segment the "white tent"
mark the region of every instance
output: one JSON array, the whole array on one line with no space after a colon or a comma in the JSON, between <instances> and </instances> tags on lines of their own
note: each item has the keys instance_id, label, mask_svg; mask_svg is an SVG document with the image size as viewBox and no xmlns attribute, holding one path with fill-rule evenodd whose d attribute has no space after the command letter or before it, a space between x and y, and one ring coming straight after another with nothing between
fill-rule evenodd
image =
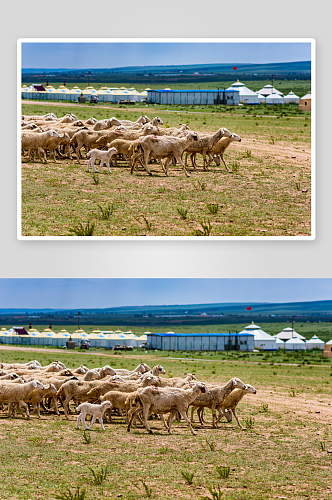
<instances>
[{"instance_id":1,"label":"white tent","mask_svg":"<svg viewBox=\"0 0 332 500\"><path fill-rule=\"evenodd\" d=\"M285 341L284 341L279 338L278 339L275 335L276 339L276 343L277 349L285 349Z\"/></svg>"},{"instance_id":2,"label":"white tent","mask_svg":"<svg viewBox=\"0 0 332 500\"><path fill-rule=\"evenodd\" d=\"M249 325L242 331L240 333L250 334L254 334L255 344L255 349L270 350L276 350L277 348L276 343L276 339L262 330L260 327L252 323L253 324Z\"/></svg>"},{"instance_id":3,"label":"white tent","mask_svg":"<svg viewBox=\"0 0 332 500\"><path fill-rule=\"evenodd\" d=\"M270 95L266 97L266 104L282 104L284 103L284 99L283 99L282 95L280 95L276 93L271 93Z\"/></svg>"},{"instance_id":4,"label":"white tent","mask_svg":"<svg viewBox=\"0 0 332 500\"><path fill-rule=\"evenodd\" d=\"M257 92L260 94L264 96L267 96L273 93L275 94L282 95L280 96L284 95L273 86L271 84L267 84L269 85L266 85L261 89Z\"/></svg>"},{"instance_id":5,"label":"white tent","mask_svg":"<svg viewBox=\"0 0 332 500\"><path fill-rule=\"evenodd\" d=\"M315 335L311 338L311 339L306 342L306 348L309 349L318 348L322 350L324 350L324 346L326 344Z\"/></svg>"},{"instance_id":6,"label":"white tent","mask_svg":"<svg viewBox=\"0 0 332 500\"><path fill-rule=\"evenodd\" d=\"M286 350L305 350L306 348L306 343L302 340L298 338L291 338L285 342L285 346Z\"/></svg>"},{"instance_id":7,"label":"white tent","mask_svg":"<svg viewBox=\"0 0 332 500\"><path fill-rule=\"evenodd\" d=\"M258 100L259 104L264 103L265 103L265 98L267 98L258 92L256 92L257 96L258 96Z\"/></svg>"},{"instance_id":8,"label":"white tent","mask_svg":"<svg viewBox=\"0 0 332 500\"><path fill-rule=\"evenodd\" d=\"M286 327L279 333L274 336L275 337L285 341L295 337L295 338L299 338L303 340L305 340L305 337L296 332L295 330L290 327Z\"/></svg>"},{"instance_id":9,"label":"white tent","mask_svg":"<svg viewBox=\"0 0 332 500\"><path fill-rule=\"evenodd\" d=\"M332 345L332 339L325 344L327 345Z\"/></svg>"},{"instance_id":10,"label":"white tent","mask_svg":"<svg viewBox=\"0 0 332 500\"><path fill-rule=\"evenodd\" d=\"M246 104L259 104L259 102L257 94L245 86L245 84L238 81L234 83L226 90L238 90L239 92L240 102Z\"/></svg>"},{"instance_id":11,"label":"white tent","mask_svg":"<svg viewBox=\"0 0 332 500\"><path fill-rule=\"evenodd\" d=\"M290 103L294 103L298 104L299 102L299 96L295 95L292 91L286 96L284 96L284 103L286 104Z\"/></svg>"}]
</instances>

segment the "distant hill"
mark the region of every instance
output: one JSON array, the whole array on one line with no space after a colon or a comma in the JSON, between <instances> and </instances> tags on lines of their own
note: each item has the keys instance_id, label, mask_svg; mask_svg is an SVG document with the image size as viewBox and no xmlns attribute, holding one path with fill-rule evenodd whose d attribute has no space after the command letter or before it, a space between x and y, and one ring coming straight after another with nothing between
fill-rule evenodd
<instances>
[{"instance_id":1,"label":"distant hill","mask_svg":"<svg viewBox=\"0 0 332 500\"><path fill-rule=\"evenodd\" d=\"M269 316L274 315L278 316L293 315L332 315L332 300L325 300L323 301L293 302L283 303L219 303L197 304L175 305L161 305L153 306L149 305L141 306L131 306L113 307L105 308L79 309L82 315L115 315L128 318L146 315L160 316L169 315L186 315L190 316L207 315L218 315L247 316L251 314L246 307L251 306L253 315ZM78 309L64 309L12 308L0 308L0 315L31 314L33 313L71 315L76 314Z\"/></svg>"},{"instance_id":2,"label":"distant hill","mask_svg":"<svg viewBox=\"0 0 332 500\"><path fill-rule=\"evenodd\" d=\"M252 74L256 73L271 74L275 73L280 75L283 74L311 74L311 61L296 61L292 62L269 63L259 64L237 63L230 64L228 63L208 64L175 65L153 66L135 66L111 68L84 68L80 69L62 68L22 68L22 74L41 73L64 73L64 72L77 74L89 72L94 73L144 73L148 75L151 73L155 74L162 73L178 73L182 72L189 73L197 72L202 73L225 74L235 74L233 67L237 67L237 71L243 74Z\"/></svg>"}]
</instances>

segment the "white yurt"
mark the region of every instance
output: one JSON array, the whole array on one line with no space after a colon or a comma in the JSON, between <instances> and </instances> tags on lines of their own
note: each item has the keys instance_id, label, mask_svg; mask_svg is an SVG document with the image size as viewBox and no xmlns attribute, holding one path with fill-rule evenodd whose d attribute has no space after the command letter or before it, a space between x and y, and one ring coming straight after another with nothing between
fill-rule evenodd
<instances>
[{"instance_id":1,"label":"white yurt","mask_svg":"<svg viewBox=\"0 0 332 500\"><path fill-rule=\"evenodd\" d=\"M332 339L325 344L327 345L332 345Z\"/></svg>"},{"instance_id":2,"label":"white yurt","mask_svg":"<svg viewBox=\"0 0 332 500\"><path fill-rule=\"evenodd\" d=\"M296 332L293 328L289 327L286 327L279 333L274 336L275 337L285 341L295 337L296 338L300 338L301 340L305 340L305 337Z\"/></svg>"},{"instance_id":3,"label":"white yurt","mask_svg":"<svg viewBox=\"0 0 332 500\"><path fill-rule=\"evenodd\" d=\"M283 104L284 102L283 96L275 93L273 93L266 97L266 101L265 99L266 104Z\"/></svg>"},{"instance_id":4,"label":"white yurt","mask_svg":"<svg viewBox=\"0 0 332 500\"><path fill-rule=\"evenodd\" d=\"M255 344L255 349L270 350L277 350L276 340L274 337L265 332L258 326L252 323L252 324L247 326L244 330L239 333L244 334L254 334Z\"/></svg>"},{"instance_id":5,"label":"white yurt","mask_svg":"<svg viewBox=\"0 0 332 500\"><path fill-rule=\"evenodd\" d=\"M302 340L298 338L291 338L285 342L285 346L286 350L305 350L306 348L306 343Z\"/></svg>"},{"instance_id":6,"label":"white yurt","mask_svg":"<svg viewBox=\"0 0 332 500\"><path fill-rule=\"evenodd\" d=\"M256 93L257 95L259 104L265 103L266 96L264 96L258 92Z\"/></svg>"},{"instance_id":7,"label":"white yurt","mask_svg":"<svg viewBox=\"0 0 332 500\"><path fill-rule=\"evenodd\" d=\"M240 103L249 104L259 104L259 102L257 94L245 86L245 84L238 81L234 83L226 90L237 90L239 91Z\"/></svg>"},{"instance_id":8,"label":"white yurt","mask_svg":"<svg viewBox=\"0 0 332 500\"><path fill-rule=\"evenodd\" d=\"M278 350L281 349L285 349L285 341L284 341L279 338L278 339L275 335L276 341L276 345Z\"/></svg>"},{"instance_id":9,"label":"white yurt","mask_svg":"<svg viewBox=\"0 0 332 500\"><path fill-rule=\"evenodd\" d=\"M275 88L275 87L270 84L268 84L263 87L263 88L258 91L258 93L264 96L267 96L273 93L276 94L281 95L282 97L283 93L279 91Z\"/></svg>"},{"instance_id":10,"label":"white yurt","mask_svg":"<svg viewBox=\"0 0 332 500\"><path fill-rule=\"evenodd\" d=\"M315 335L312 338L306 342L306 346L307 350L309 349L318 348L322 350L324 350L324 346L326 344Z\"/></svg>"},{"instance_id":11,"label":"white yurt","mask_svg":"<svg viewBox=\"0 0 332 500\"><path fill-rule=\"evenodd\" d=\"M291 91L288 95L284 96L284 102L285 104L292 103L298 104L299 102L299 96L298 96Z\"/></svg>"}]
</instances>

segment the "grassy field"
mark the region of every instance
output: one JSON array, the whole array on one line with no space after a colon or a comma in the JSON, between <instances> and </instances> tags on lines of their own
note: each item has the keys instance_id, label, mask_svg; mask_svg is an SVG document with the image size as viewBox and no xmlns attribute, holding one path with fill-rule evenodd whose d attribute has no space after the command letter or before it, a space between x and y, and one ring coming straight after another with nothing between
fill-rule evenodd
<instances>
[{"instance_id":1,"label":"grassy field","mask_svg":"<svg viewBox=\"0 0 332 500\"><path fill-rule=\"evenodd\" d=\"M186 372L195 372L199 380L224 383L232 377L237 376L257 389L257 394L246 396L239 405L238 412L240 420L247 430L242 432L235 423L221 422L219 429L211 429L211 414L206 412L207 424L202 428L196 423L197 436L192 436L184 423L175 422L172 436L166 433L160 420L151 420L152 436L139 425L127 434L123 417L115 417L113 424L105 424L106 430L104 434L97 423L90 433L90 443L86 442L82 431L75 428L75 414L67 422L62 413L60 417L43 413L39 420L35 415L28 421L22 417L6 418L4 411L0 415L1 498L27 500L65 498L78 499L77 487L82 494L81 500L96 500L121 498L131 500L142 498L163 499L209 499L244 500L297 499L326 500L331 499L331 453L332 445L331 368L326 366L282 366L235 361L226 362L182 361L141 354L126 356L120 355L107 357L90 354L34 352L5 351L0 349L1 362L20 362L37 358L43 365L57 358L71 368L83 363L90 367L109 365L118 368L122 367L133 368L141 360L151 365L161 361L169 376L182 375ZM95 478L108 465L108 473L100 485L96 484Z\"/></svg>"},{"instance_id":2,"label":"grassy field","mask_svg":"<svg viewBox=\"0 0 332 500\"><path fill-rule=\"evenodd\" d=\"M46 106L33 103L22 105L22 112L29 114L43 114L50 110L61 116L68 112L73 112L80 118L85 119L92 115L98 119L113 115L119 118L136 120L143 111L151 118L159 114L167 127L187 122L193 130L214 132L223 125L243 138L241 143L232 143L225 155L226 161L233 170L232 174L227 173L224 167L211 166L207 173L200 167L187 179L181 167L172 165L169 178L165 176L157 164L152 165L153 176L149 178L144 170L137 170L131 176L125 162L113 168L110 175L105 167L99 174L87 173L84 161L81 166L74 160L65 160L55 163L48 161L47 165L40 162L29 163L23 158L22 167L22 236L69 236L77 234L79 226L84 229L93 226L92 236L236 236L299 236L311 234L311 158L310 153L311 128L310 116L255 115L241 116L230 111L222 114L217 110L213 113L206 110L158 110L153 106L132 110L118 108L115 112L106 108L53 105ZM274 113L273 108L263 112Z\"/></svg>"}]
</instances>

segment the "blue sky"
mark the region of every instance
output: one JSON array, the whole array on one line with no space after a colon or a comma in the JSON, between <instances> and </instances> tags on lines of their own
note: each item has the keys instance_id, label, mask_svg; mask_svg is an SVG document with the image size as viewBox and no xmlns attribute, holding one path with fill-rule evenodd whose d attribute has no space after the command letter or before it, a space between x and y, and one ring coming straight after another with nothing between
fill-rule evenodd
<instances>
[{"instance_id":1,"label":"blue sky","mask_svg":"<svg viewBox=\"0 0 332 500\"><path fill-rule=\"evenodd\" d=\"M69 68L73 69L86 68L106 68L130 66L217 63L228 63L232 64L247 63L267 63L280 62L307 61L311 59L310 43L287 42L271 43L233 43L174 43L123 43L101 43L97 42L83 43L60 43L42 42L36 43L22 43L22 68Z\"/></svg>"},{"instance_id":2,"label":"blue sky","mask_svg":"<svg viewBox=\"0 0 332 500\"><path fill-rule=\"evenodd\" d=\"M42 279L30 278L7 279L3 277L0 281L0 308L71 308L98 308L134 305L164 305L206 303L231 302L243 302L248 304L256 302L289 302L319 300L332 300L332 278L304 278L300 279L292 278L242 278L234 279L222 278L210 279L188 278L137 278L107 279L83 278L79 279L65 278L46 278Z\"/></svg>"}]
</instances>

